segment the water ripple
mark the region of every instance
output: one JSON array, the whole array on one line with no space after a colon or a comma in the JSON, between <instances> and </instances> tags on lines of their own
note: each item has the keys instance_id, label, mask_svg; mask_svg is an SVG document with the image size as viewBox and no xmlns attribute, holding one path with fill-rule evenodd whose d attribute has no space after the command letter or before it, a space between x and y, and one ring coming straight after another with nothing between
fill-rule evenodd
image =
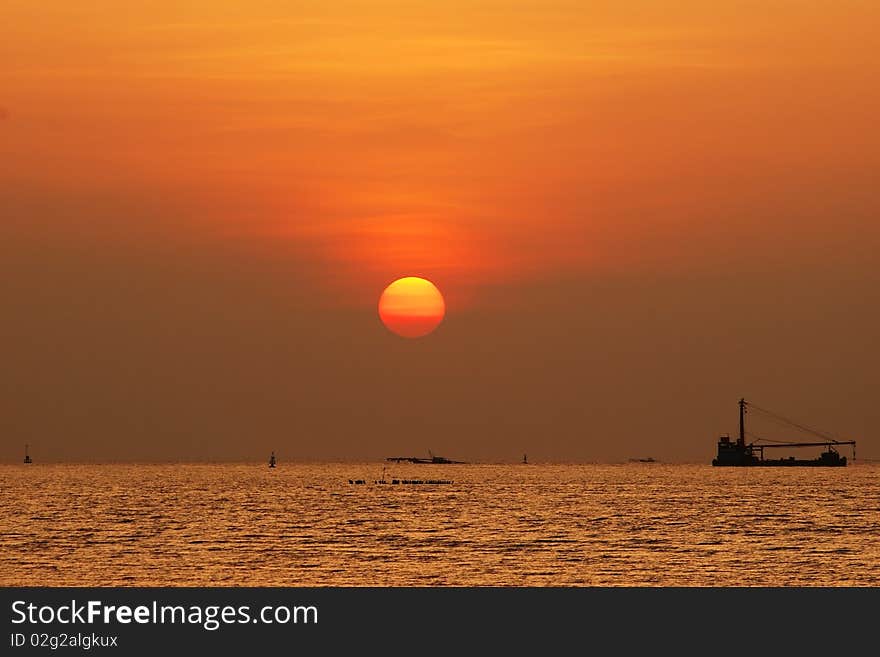
<instances>
[{"instance_id":1,"label":"water ripple","mask_svg":"<svg viewBox=\"0 0 880 657\"><path fill-rule=\"evenodd\" d=\"M619 465L399 466L392 475L402 479L452 479L453 486L349 486L348 479L376 480L382 468L374 464L284 464L273 472L261 465L211 465L64 465L0 466L0 585L245 586L469 586L875 586L880 585L880 465L860 464L842 469L714 469L709 466Z\"/></svg>"}]
</instances>

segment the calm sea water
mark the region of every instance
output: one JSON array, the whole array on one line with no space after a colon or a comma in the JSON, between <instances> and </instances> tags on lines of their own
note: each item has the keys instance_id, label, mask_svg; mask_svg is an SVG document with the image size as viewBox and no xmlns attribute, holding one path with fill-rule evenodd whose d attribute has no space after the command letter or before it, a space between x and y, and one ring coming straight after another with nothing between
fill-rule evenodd
<instances>
[{"instance_id":1,"label":"calm sea water","mask_svg":"<svg viewBox=\"0 0 880 657\"><path fill-rule=\"evenodd\" d=\"M409 465L388 467L388 476L453 479L452 486L349 485L349 478L379 479L383 464L284 464L272 471L263 464L219 465L0 465L0 585L425 586L462 585L640 586L791 585L826 586L880 586L880 465L858 463L845 468L714 468L704 465Z\"/></svg>"}]
</instances>

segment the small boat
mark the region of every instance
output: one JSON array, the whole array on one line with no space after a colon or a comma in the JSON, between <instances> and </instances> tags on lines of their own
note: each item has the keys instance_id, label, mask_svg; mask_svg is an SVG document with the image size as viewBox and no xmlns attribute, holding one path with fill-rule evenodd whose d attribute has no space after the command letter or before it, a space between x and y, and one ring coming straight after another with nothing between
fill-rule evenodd
<instances>
[{"instance_id":1,"label":"small boat","mask_svg":"<svg viewBox=\"0 0 880 657\"><path fill-rule=\"evenodd\" d=\"M749 402L744 399L739 399L739 437L733 443L729 435L721 436L717 444L717 457L711 461L713 466L731 466L735 467L762 466L800 466L823 467L845 467L848 459L837 451L837 447L844 445L851 445L853 450L853 459L855 459L855 440L840 441L827 434L787 419L780 415ZM748 408L766 415L778 423L782 423L824 439L820 442L797 442L777 441L761 443L762 439L746 444L745 438L746 434L744 418ZM826 449L816 459L798 459L793 456L775 459L764 459L764 450L775 448L802 448L805 447L825 447Z\"/></svg>"},{"instance_id":2,"label":"small boat","mask_svg":"<svg viewBox=\"0 0 880 657\"><path fill-rule=\"evenodd\" d=\"M429 458L413 457L387 457L385 461L392 462L405 462L417 464L462 464L466 462L451 460L445 457L434 455L429 449Z\"/></svg>"},{"instance_id":3,"label":"small boat","mask_svg":"<svg viewBox=\"0 0 880 657\"><path fill-rule=\"evenodd\" d=\"M268 467L271 468L275 468L276 466L276 458L273 450L271 454L269 461Z\"/></svg>"},{"instance_id":4,"label":"small boat","mask_svg":"<svg viewBox=\"0 0 880 657\"><path fill-rule=\"evenodd\" d=\"M652 457L647 457L645 458L631 458L630 457L629 462L638 463L656 463L657 461Z\"/></svg>"},{"instance_id":5,"label":"small boat","mask_svg":"<svg viewBox=\"0 0 880 657\"><path fill-rule=\"evenodd\" d=\"M29 454L29 446L27 443L25 446L25 454L23 462L25 464L32 464L32 459Z\"/></svg>"}]
</instances>

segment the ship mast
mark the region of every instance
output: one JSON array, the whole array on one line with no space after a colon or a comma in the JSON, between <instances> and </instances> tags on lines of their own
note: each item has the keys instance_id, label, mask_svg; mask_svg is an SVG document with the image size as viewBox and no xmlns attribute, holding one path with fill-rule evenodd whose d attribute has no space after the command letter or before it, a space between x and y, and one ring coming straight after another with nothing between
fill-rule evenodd
<instances>
[{"instance_id":1,"label":"ship mast","mask_svg":"<svg viewBox=\"0 0 880 657\"><path fill-rule=\"evenodd\" d=\"M745 446L745 439L744 418L746 402L743 397L739 401L739 425L740 427L738 444L741 446Z\"/></svg>"}]
</instances>

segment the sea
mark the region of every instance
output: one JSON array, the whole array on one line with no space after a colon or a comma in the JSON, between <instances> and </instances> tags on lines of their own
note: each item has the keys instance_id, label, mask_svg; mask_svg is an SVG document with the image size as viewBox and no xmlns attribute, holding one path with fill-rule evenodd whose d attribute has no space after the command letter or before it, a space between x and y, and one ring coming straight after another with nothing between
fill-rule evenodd
<instances>
[{"instance_id":1,"label":"sea","mask_svg":"<svg viewBox=\"0 0 880 657\"><path fill-rule=\"evenodd\" d=\"M0 586L200 586L437 587L441 586L666 587L795 586L840 587L880 585L880 463L856 463L843 468L716 468L702 464L487 464L281 463L272 470L265 464L42 464L0 465ZM449 480L448 484L375 484L381 480Z\"/></svg>"}]
</instances>

